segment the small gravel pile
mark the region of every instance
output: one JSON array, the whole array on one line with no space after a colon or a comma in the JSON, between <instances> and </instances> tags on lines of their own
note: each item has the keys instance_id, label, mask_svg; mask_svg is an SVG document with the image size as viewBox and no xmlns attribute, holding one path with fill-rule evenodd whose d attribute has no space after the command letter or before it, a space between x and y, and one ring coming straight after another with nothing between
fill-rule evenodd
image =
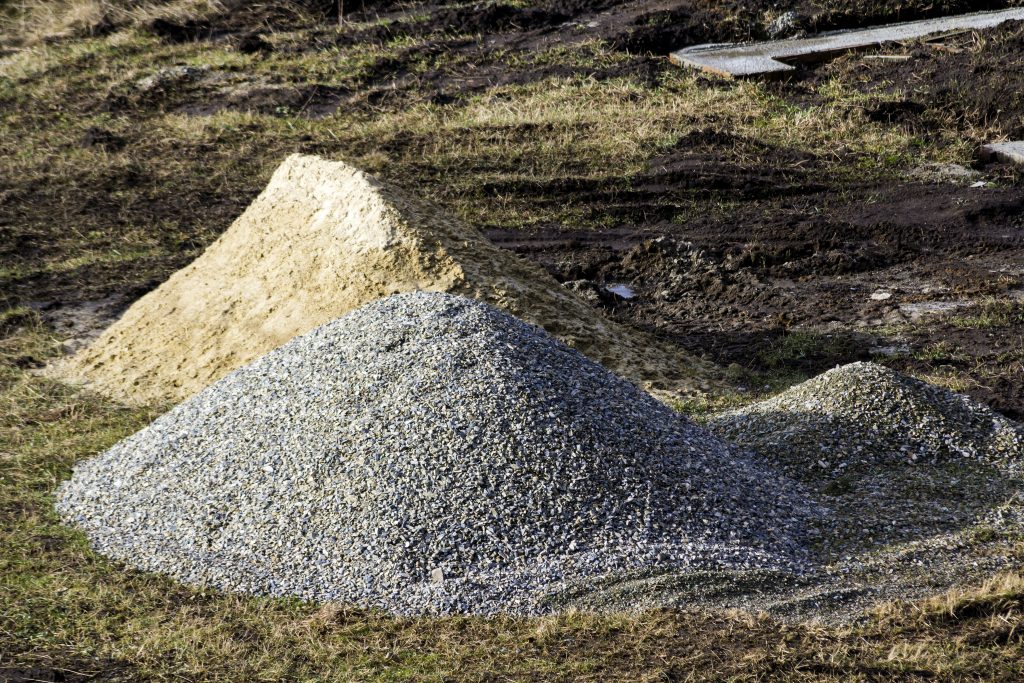
<instances>
[{"instance_id":1,"label":"small gravel pile","mask_svg":"<svg viewBox=\"0 0 1024 683\"><path fill-rule=\"evenodd\" d=\"M349 602L404 613L535 613L550 609L550 598L577 581L634 571L760 570L798 572L806 566L805 527L816 510L808 504L800 486L773 471L749 452L731 447L543 331L482 303L447 294L418 292L379 300L302 336L234 372L96 458L80 464L59 491L58 512L87 533L98 551L141 569L167 573L189 583L236 591Z\"/></svg>"},{"instance_id":2,"label":"small gravel pile","mask_svg":"<svg viewBox=\"0 0 1024 683\"><path fill-rule=\"evenodd\" d=\"M830 470L895 462L937 462L963 458L1018 466L1024 447L1024 428L970 398L915 379L874 363L861 362L835 368L765 401L719 415L710 422L715 431L746 444L788 455L792 463L791 472L799 477L809 461Z\"/></svg>"},{"instance_id":3,"label":"small gravel pile","mask_svg":"<svg viewBox=\"0 0 1024 683\"><path fill-rule=\"evenodd\" d=\"M754 449L784 473L808 485L833 512L824 544L839 552L868 549L891 542L919 540L933 534L960 531L978 523L989 522L1003 505L1020 496L1024 443L1024 427L963 396L871 363L855 363L834 369L763 402L712 417L707 426L720 437Z\"/></svg>"}]
</instances>

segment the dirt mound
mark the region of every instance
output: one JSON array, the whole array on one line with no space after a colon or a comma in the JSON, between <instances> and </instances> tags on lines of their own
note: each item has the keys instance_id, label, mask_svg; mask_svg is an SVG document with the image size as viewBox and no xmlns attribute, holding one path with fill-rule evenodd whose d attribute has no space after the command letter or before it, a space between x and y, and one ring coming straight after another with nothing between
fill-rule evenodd
<instances>
[{"instance_id":1,"label":"dirt mound","mask_svg":"<svg viewBox=\"0 0 1024 683\"><path fill-rule=\"evenodd\" d=\"M101 393L132 403L184 399L238 367L294 337L375 299L412 290L447 291L481 299L540 327L614 371L652 390L683 394L710 387L712 368L638 333L611 322L562 287L544 271L491 244L474 229L344 163L293 154L277 170L263 193L204 254L134 305L91 346L55 369L59 377L85 383Z\"/></svg>"}]
</instances>

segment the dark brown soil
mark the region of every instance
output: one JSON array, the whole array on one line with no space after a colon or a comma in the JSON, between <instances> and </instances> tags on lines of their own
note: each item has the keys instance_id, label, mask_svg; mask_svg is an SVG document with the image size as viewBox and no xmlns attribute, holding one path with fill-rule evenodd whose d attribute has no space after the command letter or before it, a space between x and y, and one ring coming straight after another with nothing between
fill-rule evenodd
<instances>
[{"instance_id":1,"label":"dark brown soil","mask_svg":"<svg viewBox=\"0 0 1024 683\"><path fill-rule=\"evenodd\" d=\"M33 659L43 662L36 666L22 667L10 667L0 666L0 680L4 683L77 683L88 681L102 681L119 679L124 668L113 662L96 663L84 661L62 662L63 661L51 662L49 657L44 653L37 653Z\"/></svg>"},{"instance_id":2,"label":"dark brown soil","mask_svg":"<svg viewBox=\"0 0 1024 683\"><path fill-rule=\"evenodd\" d=\"M884 52L908 57L905 61L865 60L850 56L808 73L810 83L820 83L835 77L853 84L862 91L877 97L877 103L868 105L867 113L872 119L907 127L927 138L933 131L953 126L969 134L1005 137L1012 139L1024 139L1024 22L1014 21L983 33L970 32L936 42L889 48Z\"/></svg>"},{"instance_id":3,"label":"dark brown soil","mask_svg":"<svg viewBox=\"0 0 1024 683\"><path fill-rule=\"evenodd\" d=\"M920 349L943 339L962 344L973 352L952 367L969 373L980 357L1011 372L1023 359L997 360L1020 343L1019 328L980 345L966 334L950 337L950 322L939 317L918 321L904 306L920 301L1002 296L1024 286L1024 267L1011 278L996 279L992 273L1010 263L1024 263L1024 194L1018 189L989 189L950 184L871 182L856 184L829 177L809 155L736 138L723 132L705 131L680 140L677 151L652 161L648 172L633 178L627 190L565 179L547 186L494 187L493 192L512 192L538 203L570 201L616 217L623 225L602 235L555 232L525 237L506 231L491 231L490 238L541 263L560 280L628 284L638 295L632 300L612 300L613 315L671 338L695 353L706 353L724 365L736 364L739 377L755 389L764 373L812 374L842 363L874 357L906 369L920 369L921 364L908 357L888 358L872 351L901 344ZM1023 381L1010 372L994 383L986 380L968 391L1014 416L1024 416ZM884 330L913 323L920 325L911 342L893 338ZM797 328L823 330L810 339L786 340ZM718 213L688 209L694 205L739 207ZM890 292L890 298L872 298L876 292Z\"/></svg>"}]
</instances>

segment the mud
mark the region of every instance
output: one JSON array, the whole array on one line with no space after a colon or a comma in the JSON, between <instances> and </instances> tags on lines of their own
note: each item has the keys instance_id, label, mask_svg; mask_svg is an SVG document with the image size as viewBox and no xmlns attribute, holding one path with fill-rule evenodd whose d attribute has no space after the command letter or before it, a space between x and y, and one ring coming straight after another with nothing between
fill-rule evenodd
<instances>
[{"instance_id":1,"label":"mud","mask_svg":"<svg viewBox=\"0 0 1024 683\"><path fill-rule=\"evenodd\" d=\"M404 39L418 42L402 54L384 59L352 86L368 92L363 101L345 101L346 106L380 107L382 97L393 103L422 100L446 104L497 85L529 83L552 76L586 75L597 78L636 76L646 83L653 83L666 64L663 57L674 50L700 43L738 41L947 15L951 13L995 9L1020 3L1016 0L961 0L898 2L884 0L715 2L710 0L615 1L547 0L525 7L506 2L470 4L380 1L348 4L356 7L346 15L350 22L344 31L334 30L333 3L310 0L306 2L251 4L204 19L181 23L161 18L150 23L149 29L168 43L199 41L226 42L246 53L267 53L275 50L296 51L383 44ZM565 47L596 40L636 57L630 64L605 71L569 66L509 70L508 55L533 55L553 47ZM308 34L301 45L277 45L271 39L275 31L303 29ZM432 52L459 58L424 74L417 63ZM791 28L779 34L775 20L789 12ZM472 64L471 74L466 74L464 64Z\"/></svg>"},{"instance_id":2,"label":"mud","mask_svg":"<svg viewBox=\"0 0 1024 683\"><path fill-rule=\"evenodd\" d=\"M1019 338L1010 330L957 330L953 321L964 312L952 309L924 320L901 307L907 303L1008 296L1021 282L1024 271L992 275L1024 257L1024 197L1018 188L978 188L952 183L845 183L830 177L812 156L708 130L682 139L676 151L652 161L647 172L633 178L629 190L563 180L556 184L502 188L539 203L567 200L616 217L624 226L601 235L564 232L526 237L506 231L492 231L491 239L542 264L561 282L625 283L638 294L635 299L599 302L619 319L667 337L690 351L707 352L718 364L733 366L739 382L759 391L764 374L814 374L840 363L876 358L901 369L921 371L936 364L914 359L914 352L943 341L972 352L943 368L971 375L981 358L990 370L965 391L1015 417L1024 414L1019 367ZM737 207L721 213L689 210L692 205ZM894 356L872 351L896 345L908 350Z\"/></svg>"},{"instance_id":3,"label":"mud","mask_svg":"<svg viewBox=\"0 0 1024 683\"><path fill-rule=\"evenodd\" d=\"M14 666L6 665L0 666L0 681L7 683L76 683L88 681L104 681L123 680L127 673L125 666L113 660L95 661L78 660L60 661L68 658L61 653L55 653L51 658L45 653L34 652L30 656L32 660L38 660L38 665Z\"/></svg>"},{"instance_id":4,"label":"mud","mask_svg":"<svg viewBox=\"0 0 1024 683\"><path fill-rule=\"evenodd\" d=\"M317 110L321 115L341 106L352 109L406 106L423 100L444 105L464 99L491 87L535 82L554 76L583 76L599 79L628 77L653 87L664 69L672 68L664 58L669 52L695 44L765 39L780 36L773 22L784 14L792 18L786 35L942 16L953 13L994 9L1021 4L1024 0L956 0L898 3L885 0L714 2L710 0L675 0L656 2L549 0L525 7L505 2L471 4L372 2L358 4L346 15L351 22L340 32L333 27L332 2L313 2L252 4L205 19L179 22L158 18L148 29L169 43L204 41L229 44L241 52L261 54L381 45L406 39L417 44L381 60ZM633 57L625 64L595 69L570 64L509 68L509 57L528 57L556 47L569 47L596 40ZM224 109L245 109L245 105L208 88L179 92L164 106L201 116ZM282 92L269 92L250 110L263 113L268 109L294 107L293 98ZM126 112L138 106L137 98L116 94L110 104L111 111ZM275 31L304 30L300 45L274 39ZM993 95L1019 93L1019 85L1013 79L992 89ZM422 69L423 59L443 55L438 67ZM880 117L903 117L907 112L886 110L887 104L876 115Z\"/></svg>"}]
</instances>

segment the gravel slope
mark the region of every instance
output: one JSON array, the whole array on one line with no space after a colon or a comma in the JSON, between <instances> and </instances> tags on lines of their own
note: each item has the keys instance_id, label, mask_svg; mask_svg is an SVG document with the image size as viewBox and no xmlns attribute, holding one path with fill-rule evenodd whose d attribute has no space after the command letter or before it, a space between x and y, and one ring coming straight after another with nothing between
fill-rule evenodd
<instances>
[{"instance_id":1,"label":"gravel slope","mask_svg":"<svg viewBox=\"0 0 1024 683\"><path fill-rule=\"evenodd\" d=\"M713 417L707 426L720 437L754 449L788 475L806 484L820 501L834 510L828 533L823 535L826 548L836 554L873 548L890 543L922 540L939 534L964 530L979 523L998 523L1008 502L1019 499L1023 490L1024 428L972 399L871 363L855 363L835 368L767 400Z\"/></svg>"}]
</instances>

